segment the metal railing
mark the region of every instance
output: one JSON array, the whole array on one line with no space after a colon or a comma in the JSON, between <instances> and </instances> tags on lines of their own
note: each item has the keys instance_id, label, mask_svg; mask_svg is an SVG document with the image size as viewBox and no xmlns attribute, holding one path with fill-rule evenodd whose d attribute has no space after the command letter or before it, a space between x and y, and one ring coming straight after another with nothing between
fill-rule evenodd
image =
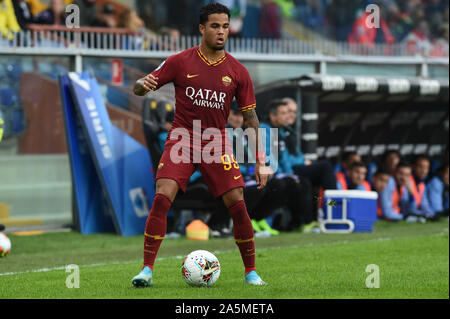
<instances>
[{"instance_id":1,"label":"metal railing","mask_svg":"<svg viewBox=\"0 0 450 319\"><path fill-rule=\"evenodd\" d=\"M88 27L72 29L60 26L29 25L28 30L15 33L9 33L7 37L0 40L0 48L54 48L96 50L155 51L164 51L177 52L191 47L200 43L200 36L182 36L175 39L170 36L152 33L142 34L126 29L114 28L104 28ZM305 55L321 54L331 56L353 55L362 56L408 57L417 56L430 57L430 53L435 52L433 45L426 47L416 48L404 43L388 44L350 44L346 42L337 42L323 39L309 40L304 41L297 39L243 38L236 38L230 37L225 48L230 52L241 53L266 54ZM448 58L448 46L447 49L442 52L435 58Z\"/></svg>"},{"instance_id":2,"label":"metal railing","mask_svg":"<svg viewBox=\"0 0 450 319\"><path fill-rule=\"evenodd\" d=\"M201 40L200 36L183 36L176 38L154 33L141 34L125 29L95 28L79 28L73 29L57 26L30 25L28 30L15 33L8 34L6 38L0 38L0 54L43 55L62 55L74 57L75 71L81 70L81 56L119 57L124 58L165 58L175 53L199 44ZM432 47L416 49L406 44L379 44L371 45L342 43L321 39L304 41L296 39L274 39L236 38L230 37L226 45L226 50L242 61L285 62L309 62L318 64L316 69L318 73L326 73L326 63L340 62L347 63L372 64L403 64L418 65L418 76L427 76L427 64L438 64L448 66L448 45L445 49L442 57L433 57L429 54L437 51Z\"/></svg>"}]
</instances>

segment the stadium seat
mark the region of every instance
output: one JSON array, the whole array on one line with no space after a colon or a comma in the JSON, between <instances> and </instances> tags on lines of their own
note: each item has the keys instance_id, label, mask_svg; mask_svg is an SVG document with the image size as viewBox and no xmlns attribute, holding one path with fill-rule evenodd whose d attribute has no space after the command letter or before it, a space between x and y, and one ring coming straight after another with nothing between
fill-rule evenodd
<instances>
[{"instance_id":1,"label":"stadium seat","mask_svg":"<svg viewBox=\"0 0 450 319\"><path fill-rule=\"evenodd\" d=\"M20 64L19 63L11 62L6 65L6 69L7 75L10 80L14 82L19 81L20 75L22 72L22 68Z\"/></svg>"},{"instance_id":2,"label":"stadium seat","mask_svg":"<svg viewBox=\"0 0 450 319\"><path fill-rule=\"evenodd\" d=\"M129 98L127 94L123 92L112 86L108 86L107 92L106 94L107 102L117 106L123 109L128 110L129 108Z\"/></svg>"},{"instance_id":3,"label":"stadium seat","mask_svg":"<svg viewBox=\"0 0 450 319\"><path fill-rule=\"evenodd\" d=\"M22 108L16 108L12 110L11 125L11 132L13 135L17 135L21 134L24 130L25 129L24 112Z\"/></svg>"},{"instance_id":4,"label":"stadium seat","mask_svg":"<svg viewBox=\"0 0 450 319\"><path fill-rule=\"evenodd\" d=\"M6 74L6 69L4 65L0 63L0 82L3 83L6 81L7 73Z\"/></svg>"},{"instance_id":5,"label":"stadium seat","mask_svg":"<svg viewBox=\"0 0 450 319\"><path fill-rule=\"evenodd\" d=\"M0 88L0 104L6 107L11 107L19 102L19 99L16 93L11 87L8 86L4 86Z\"/></svg>"}]
</instances>

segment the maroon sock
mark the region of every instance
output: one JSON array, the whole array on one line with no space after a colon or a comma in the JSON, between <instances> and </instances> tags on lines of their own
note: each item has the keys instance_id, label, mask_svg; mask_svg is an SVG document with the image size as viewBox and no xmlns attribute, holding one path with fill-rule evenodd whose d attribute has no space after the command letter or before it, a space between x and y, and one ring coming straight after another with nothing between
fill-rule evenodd
<instances>
[{"instance_id":1,"label":"maroon sock","mask_svg":"<svg viewBox=\"0 0 450 319\"><path fill-rule=\"evenodd\" d=\"M237 245L240 251L241 255L245 268L245 274L255 269L255 247L253 225L252 227L251 221L247 212L246 207L244 200L240 200L228 208L228 209L233 221L233 227L234 237Z\"/></svg>"},{"instance_id":2,"label":"maroon sock","mask_svg":"<svg viewBox=\"0 0 450 319\"><path fill-rule=\"evenodd\" d=\"M164 194L157 193L154 198L152 208L146 222L144 242L144 267L149 266L153 271L153 265L158 251L162 241L166 233L167 221L167 213L172 203Z\"/></svg>"}]
</instances>

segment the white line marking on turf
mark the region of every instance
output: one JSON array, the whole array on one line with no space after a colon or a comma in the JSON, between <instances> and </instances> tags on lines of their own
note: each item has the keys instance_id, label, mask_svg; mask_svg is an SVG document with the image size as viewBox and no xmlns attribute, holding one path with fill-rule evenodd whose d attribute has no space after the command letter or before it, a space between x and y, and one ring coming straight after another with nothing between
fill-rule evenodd
<instances>
[{"instance_id":1,"label":"white line marking on turf","mask_svg":"<svg viewBox=\"0 0 450 319\"><path fill-rule=\"evenodd\" d=\"M335 245L351 243L371 242L384 241L389 241L393 239L406 238L410 236L405 236L403 237L383 237L359 241L353 241L343 240L330 243L309 243L301 245L280 246L276 246L264 248L257 249L258 252L265 251L273 249L288 248L297 248L315 246L320 246ZM16 272L0 273L0 276L5 276L23 274L28 273L47 272L59 270L65 270L67 266L57 266L59 267L46 268ZM142 261L140 258L139 260L129 261L120 261L103 263L99 263L80 265L80 268L88 268L111 265L118 265L127 264L138 263ZM214 254L234 253L237 250L215 250L211 252ZM176 255L178 256L159 257L158 261L162 260L173 259L181 259L186 256ZM440 236L448 234L448 229L443 230L445 231L439 233L427 235L415 236L413 237L436 236Z\"/></svg>"}]
</instances>

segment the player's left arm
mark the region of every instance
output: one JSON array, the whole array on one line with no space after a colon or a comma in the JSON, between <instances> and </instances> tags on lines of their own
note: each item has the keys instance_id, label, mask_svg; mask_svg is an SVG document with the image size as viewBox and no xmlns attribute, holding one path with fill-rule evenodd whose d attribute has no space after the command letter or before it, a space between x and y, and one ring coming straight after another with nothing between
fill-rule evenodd
<instances>
[{"instance_id":1,"label":"player's left arm","mask_svg":"<svg viewBox=\"0 0 450 319\"><path fill-rule=\"evenodd\" d=\"M257 183L259 184L258 189L264 188L267 182L269 175L269 167L266 167L265 162L265 153L260 135L259 134L259 121L256 113L255 108L242 112L244 121L244 129L252 128L255 134L248 134L249 139L255 138L255 140L248 143L250 148L256 147L250 150L256 155L255 178Z\"/></svg>"}]
</instances>

